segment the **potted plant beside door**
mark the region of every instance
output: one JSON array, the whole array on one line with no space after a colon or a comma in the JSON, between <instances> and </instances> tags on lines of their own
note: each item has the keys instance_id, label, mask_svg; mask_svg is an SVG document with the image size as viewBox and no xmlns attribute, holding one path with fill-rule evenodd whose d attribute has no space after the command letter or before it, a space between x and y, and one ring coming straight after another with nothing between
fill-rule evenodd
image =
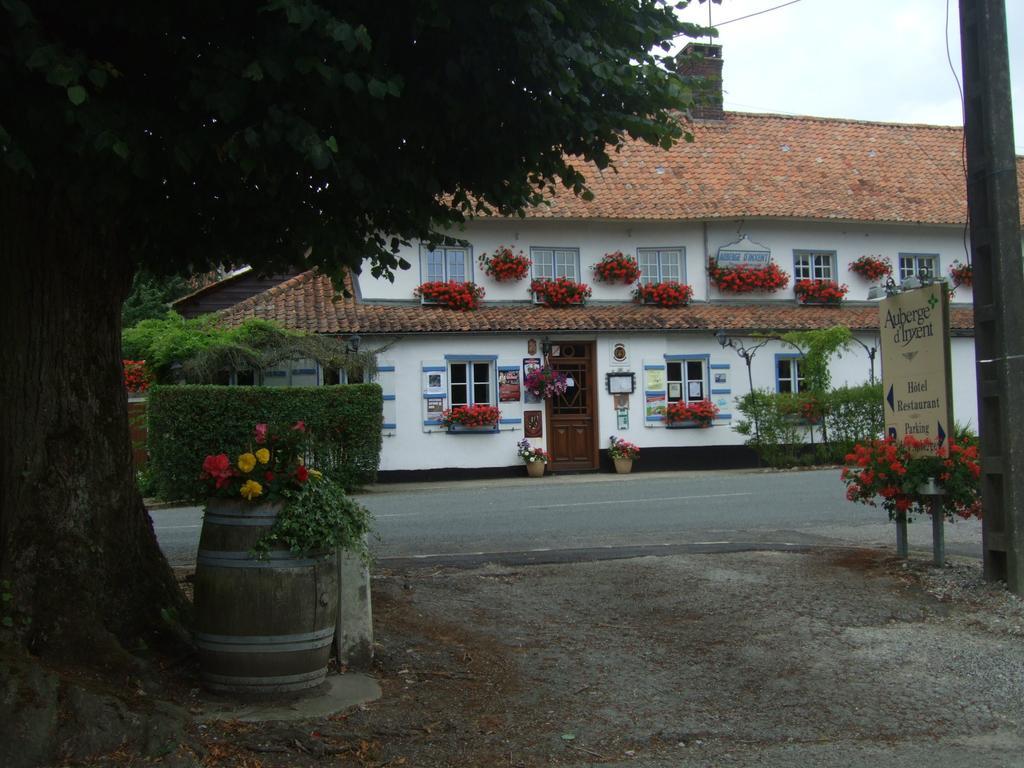
<instances>
[{"instance_id":1,"label":"potted plant beside door","mask_svg":"<svg viewBox=\"0 0 1024 768\"><path fill-rule=\"evenodd\" d=\"M517 445L518 454L525 463L529 477L542 477L545 473L547 463L550 459L550 455L542 448L532 446L527 438L523 438Z\"/></svg>"},{"instance_id":2,"label":"potted plant beside door","mask_svg":"<svg viewBox=\"0 0 1024 768\"><path fill-rule=\"evenodd\" d=\"M627 474L631 472L633 461L638 455L640 451L639 447L628 441L618 438L614 435L610 437L610 446L608 450L609 455L613 460L616 472L620 474Z\"/></svg>"}]
</instances>

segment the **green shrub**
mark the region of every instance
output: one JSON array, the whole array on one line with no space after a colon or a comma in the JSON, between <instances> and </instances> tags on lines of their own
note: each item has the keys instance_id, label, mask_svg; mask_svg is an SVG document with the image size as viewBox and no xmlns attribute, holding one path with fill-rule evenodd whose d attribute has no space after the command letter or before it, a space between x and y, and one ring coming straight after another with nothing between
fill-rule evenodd
<instances>
[{"instance_id":1,"label":"green shrub","mask_svg":"<svg viewBox=\"0 0 1024 768\"><path fill-rule=\"evenodd\" d=\"M738 408L743 417L734 425L737 432L748 437L747 444L757 452L762 461L773 467L791 467L805 462L808 450L805 446L807 426L800 416L801 399L796 395L770 392L766 390L755 390L739 399Z\"/></svg>"},{"instance_id":2,"label":"green shrub","mask_svg":"<svg viewBox=\"0 0 1024 768\"><path fill-rule=\"evenodd\" d=\"M822 401L826 431L828 437L827 456L832 461L841 463L857 442L867 442L882 437L884 430L884 418L882 385L878 383L836 389L823 396Z\"/></svg>"},{"instance_id":3,"label":"green shrub","mask_svg":"<svg viewBox=\"0 0 1024 768\"><path fill-rule=\"evenodd\" d=\"M381 444L382 392L376 383L338 386L302 388L234 387L201 385L155 386L149 390L147 414L152 491L156 497L168 500L199 499L205 496L205 484L199 479L202 462L207 455L225 452L233 454L251 447L252 431L256 422L283 423L304 420L313 436L314 463L329 478L347 490L374 481L379 464Z\"/></svg>"}]
</instances>

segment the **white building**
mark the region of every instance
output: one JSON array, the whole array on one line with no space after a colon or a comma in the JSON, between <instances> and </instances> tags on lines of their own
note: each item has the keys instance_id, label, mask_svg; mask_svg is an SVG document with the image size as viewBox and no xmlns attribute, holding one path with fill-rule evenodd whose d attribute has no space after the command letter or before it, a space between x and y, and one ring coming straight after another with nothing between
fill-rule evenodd
<instances>
[{"instance_id":1,"label":"white building","mask_svg":"<svg viewBox=\"0 0 1024 768\"><path fill-rule=\"evenodd\" d=\"M386 394L381 477L494 475L521 471L514 444L526 434L553 454L553 471L597 470L612 434L637 443L644 450L638 468L702 468L750 464L754 458L733 428L736 399L750 390L747 366L733 348L722 348L714 336L719 329L740 342L752 343L751 335L846 325L860 342L834 362L833 385L856 384L869 380L869 350L878 346L878 306L866 300L871 283L848 269L865 254L889 259L896 280L917 271L945 277L956 262L967 263L962 132L955 128L719 112L689 125L696 139L667 151L632 143L616 158L616 170L586 173L595 198L587 203L566 192L522 219L478 219L453 234L467 245L430 251L419 245L399 254L414 266L391 282L352 275L353 299L336 298L328 280L309 272L299 275L226 310L231 321L257 316L310 332L360 336L363 350L381 348L379 380ZM717 289L708 274L708 260L731 251L759 252L791 276L786 288L770 293L731 294ZM976 411L971 292L967 285L955 290L951 315L955 417L974 424ZM618 251L638 259L644 282L675 279L693 288L689 306L670 308L633 302L632 286L595 281L593 267L604 255ZM786 391L800 388L798 355L792 347L773 340L755 354L749 370L755 388ZM465 312L422 302L413 291L427 279L471 281L487 290L479 308ZM570 375L574 386L556 401L530 402L522 387L524 368L546 356L549 363ZM538 304L530 290L530 278L555 276L586 282L594 292L584 305L558 308ZM671 401L710 398L721 411L712 429L669 428L655 410ZM497 404L502 416L495 430L453 433L438 423L439 412L456 404ZM532 259L531 275L520 281L498 282L486 275L477 259L506 245ZM795 279L844 282L850 290L840 306L803 306L794 293ZM293 383L324 383L324 373L312 364L297 368ZM1024 189L1024 158L1017 168Z\"/></svg>"}]
</instances>

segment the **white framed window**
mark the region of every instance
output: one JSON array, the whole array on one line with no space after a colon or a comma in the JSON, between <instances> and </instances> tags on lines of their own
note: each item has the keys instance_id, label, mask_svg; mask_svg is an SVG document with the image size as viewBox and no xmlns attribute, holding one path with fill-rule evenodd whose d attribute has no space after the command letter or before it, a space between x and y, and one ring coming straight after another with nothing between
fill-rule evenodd
<instances>
[{"instance_id":1,"label":"white framed window","mask_svg":"<svg viewBox=\"0 0 1024 768\"><path fill-rule=\"evenodd\" d=\"M463 247L454 247L440 246L430 249L424 246L421 250L421 282L446 282L453 281L461 283L472 280L472 270L470 249Z\"/></svg>"},{"instance_id":2,"label":"white framed window","mask_svg":"<svg viewBox=\"0 0 1024 768\"><path fill-rule=\"evenodd\" d=\"M800 357L795 355L776 355L776 391L780 393L790 393L795 394L805 390L805 383Z\"/></svg>"},{"instance_id":3,"label":"white framed window","mask_svg":"<svg viewBox=\"0 0 1024 768\"><path fill-rule=\"evenodd\" d=\"M826 281L835 279L835 252L827 251L797 250L794 253L794 281L807 280Z\"/></svg>"},{"instance_id":4,"label":"white framed window","mask_svg":"<svg viewBox=\"0 0 1024 768\"><path fill-rule=\"evenodd\" d=\"M684 283L684 260L685 248L637 248L637 255L638 265L641 271L640 283L645 285L669 281Z\"/></svg>"},{"instance_id":5,"label":"white framed window","mask_svg":"<svg viewBox=\"0 0 1024 768\"><path fill-rule=\"evenodd\" d=\"M666 356L666 371L667 399L669 403L682 401L688 404L698 402L709 398L708 383L708 361L706 357Z\"/></svg>"},{"instance_id":6,"label":"white framed window","mask_svg":"<svg viewBox=\"0 0 1024 768\"><path fill-rule=\"evenodd\" d=\"M939 258L937 254L900 253L898 257L899 271L899 278L901 282L912 276L923 277L934 277L938 275L938 264Z\"/></svg>"},{"instance_id":7,"label":"white framed window","mask_svg":"<svg viewBox=\"0 0 1024 768\"><path fill-rule=\"evenodd\" d=\"M579 248L554 248L530 247L530 257L533 263L532 268L532 279L553 279L564 277L575 281L579 281Z\"/></svg>"},{"instance_id":8,"label":"white framed window","mask_svg":"<svg viewBox=\"0 0 1024 768\"><path fill-rule=\"evenodd\" d=\"M461 359L457 357L447 358L449 398L450 407L476 405L496 405L494 377L496 358L484 357Z\"/></svg>"}]
</instances>

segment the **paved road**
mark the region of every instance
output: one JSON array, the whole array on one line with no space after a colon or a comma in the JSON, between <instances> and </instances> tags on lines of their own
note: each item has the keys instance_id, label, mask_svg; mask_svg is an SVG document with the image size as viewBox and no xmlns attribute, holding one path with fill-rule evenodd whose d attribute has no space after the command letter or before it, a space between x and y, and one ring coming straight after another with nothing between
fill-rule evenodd
<instances>
[{"instance_id":1,"label":"paved road","mask_svg":"<svg viewBox=\"0 0 1024 768\"><path fill-rule=\"evenodd\" d=\"M837 469L788 472L739 471L638 473L631 475L585 475L481 481L380 485L357 497L374 513L380 538L373 547L378 558L475 559L481 553L524 553L524 559L536 559L542 551L548 559L592 559L600 551L607 556L755 545L845 545L894 547L894 530L883 511L847 502ZM201 521L200 507L153 510L152 515L162 547L173 565L193 564ZM973 521L945 526L948 554L981 557L980 523ZM930 525L926 519L910 525L911 547L930 549Z\"/></svg>"}]
</instances>

